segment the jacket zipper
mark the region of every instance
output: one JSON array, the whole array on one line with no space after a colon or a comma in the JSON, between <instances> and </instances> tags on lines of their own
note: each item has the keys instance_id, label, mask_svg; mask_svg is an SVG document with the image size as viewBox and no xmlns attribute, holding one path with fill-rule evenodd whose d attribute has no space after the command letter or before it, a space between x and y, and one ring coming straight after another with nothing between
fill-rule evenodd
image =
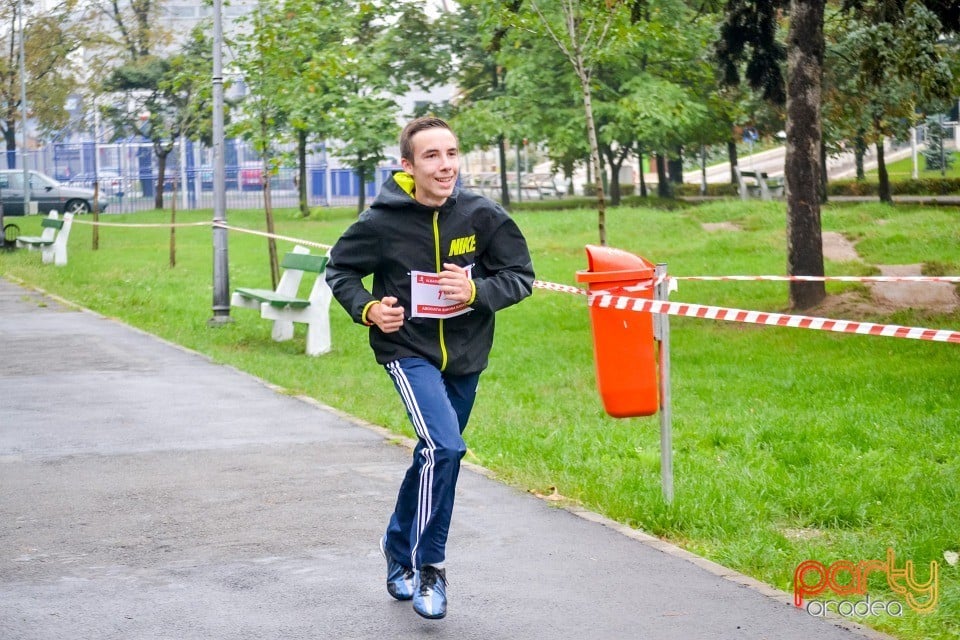
<instances>
[{"instance_id":1,"label":"jacket zipper","mask_svg":"<svg viewBox=\"0 0 960 640\"><path fill-rule=\"evenodd\" d=\"M441 257L441 241L438 222L439 218L439 210L434 210L433 224L435 247L436 270L438 274L442 270ZM438 321L439 344L441 353L441 358L440 371L444 371L447 365L447 360L448 356L445 344L444 333L444 321L441 317Z\"/></svg>"}]
</instances>

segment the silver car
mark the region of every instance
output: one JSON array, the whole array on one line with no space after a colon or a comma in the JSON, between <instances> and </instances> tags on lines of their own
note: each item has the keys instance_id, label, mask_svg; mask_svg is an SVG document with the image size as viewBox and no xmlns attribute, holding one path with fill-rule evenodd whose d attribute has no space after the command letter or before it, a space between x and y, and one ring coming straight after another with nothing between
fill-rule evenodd
<instances>
[{"instance_id":1,"label":"silver car","mask_svg":"<svg viewBox=\"0 0 960 640\"><path fill-rule=\"evenodd\" d=\"M36 203L38 214L48 214L52 209L62 213L84 214L92 211L94 202L94 191L90 189L67 186L42 173L29 170L30 198L31 203ZM0 200L2 204L4 216L17 216L24 215L24 207L23 170L0 170ZM106 210L107 200L101 196L97 201L100 213Z\"/></svg>"}]
</instances>

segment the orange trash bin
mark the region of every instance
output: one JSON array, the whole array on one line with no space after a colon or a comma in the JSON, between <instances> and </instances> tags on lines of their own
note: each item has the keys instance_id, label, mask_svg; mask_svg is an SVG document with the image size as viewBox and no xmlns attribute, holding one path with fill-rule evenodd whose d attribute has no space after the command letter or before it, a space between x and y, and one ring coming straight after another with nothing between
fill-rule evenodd
<instances>
[{"instance_id":1,"label":"orange trash bin","mask_svg":"<svg viewBox=\"0 0 960 640\"><path fill-rule=\"evenodd\" d=\"M651 313L591 305L590 312L593 337L597 385L606 412L614 418L655 415L659 408L659 392L654 344L653 318ZM577 271L576 281L587 283L591 295L605 292L615 296L654 299L655 265L643 258L618 249L587 244L588 271Z\"/></svg>"}]
</instances>

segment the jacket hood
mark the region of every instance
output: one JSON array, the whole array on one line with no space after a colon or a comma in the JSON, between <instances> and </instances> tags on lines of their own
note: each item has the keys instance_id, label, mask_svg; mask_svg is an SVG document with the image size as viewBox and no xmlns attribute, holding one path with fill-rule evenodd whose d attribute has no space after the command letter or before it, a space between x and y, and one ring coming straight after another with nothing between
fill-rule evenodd
<instances>
[{"instance_id":1,"label":"jacket hood","mask_svg":"<svg viewBox=\"0 0 960 640\"><path fill-rule=\"evenodd\" d=\"M418 202L414 197L415 185L413 177L404 171L397 171L384 181L379 192L371 206L382 208L402 208L417 207L433 212L437 207L431 207ZM456 202L460 191L458 183L451 194L439 209L445 209L452 207Z\"/></svg>"}]
</instances>

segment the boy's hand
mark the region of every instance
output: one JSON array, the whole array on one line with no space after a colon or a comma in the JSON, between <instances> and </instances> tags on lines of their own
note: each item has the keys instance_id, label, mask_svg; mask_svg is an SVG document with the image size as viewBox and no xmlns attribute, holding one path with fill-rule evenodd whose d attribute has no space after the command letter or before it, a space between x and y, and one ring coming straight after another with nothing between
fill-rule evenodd
<instances>
[{"instance_id":1,"label":"boy's hand","mask_svg":"<svg viewBox=\"0 0 960 640\"><path fill-rule=\"evenodd\" d=\"M394 306L397 302L397 298L390 296L384 296L380 302L371 306L367 313L367 319L378 327L383 333L390 333L398 331L402 326L404 322L404 309L401 307Z\"/></svg>"},{"instance_id":2,"label":"boy's hand","mask_svg":"<svg viewBox=\"0 0 960 640\"><path fill-rule=\"evenodd\" d=\"M441 291L447 299L453 300L459 302L468 302L473 295L473 287L467 274L465 269L454 264L448 263L443 263L444 270L438 274L438 282Z\"/></svg>"}]
</instances>

